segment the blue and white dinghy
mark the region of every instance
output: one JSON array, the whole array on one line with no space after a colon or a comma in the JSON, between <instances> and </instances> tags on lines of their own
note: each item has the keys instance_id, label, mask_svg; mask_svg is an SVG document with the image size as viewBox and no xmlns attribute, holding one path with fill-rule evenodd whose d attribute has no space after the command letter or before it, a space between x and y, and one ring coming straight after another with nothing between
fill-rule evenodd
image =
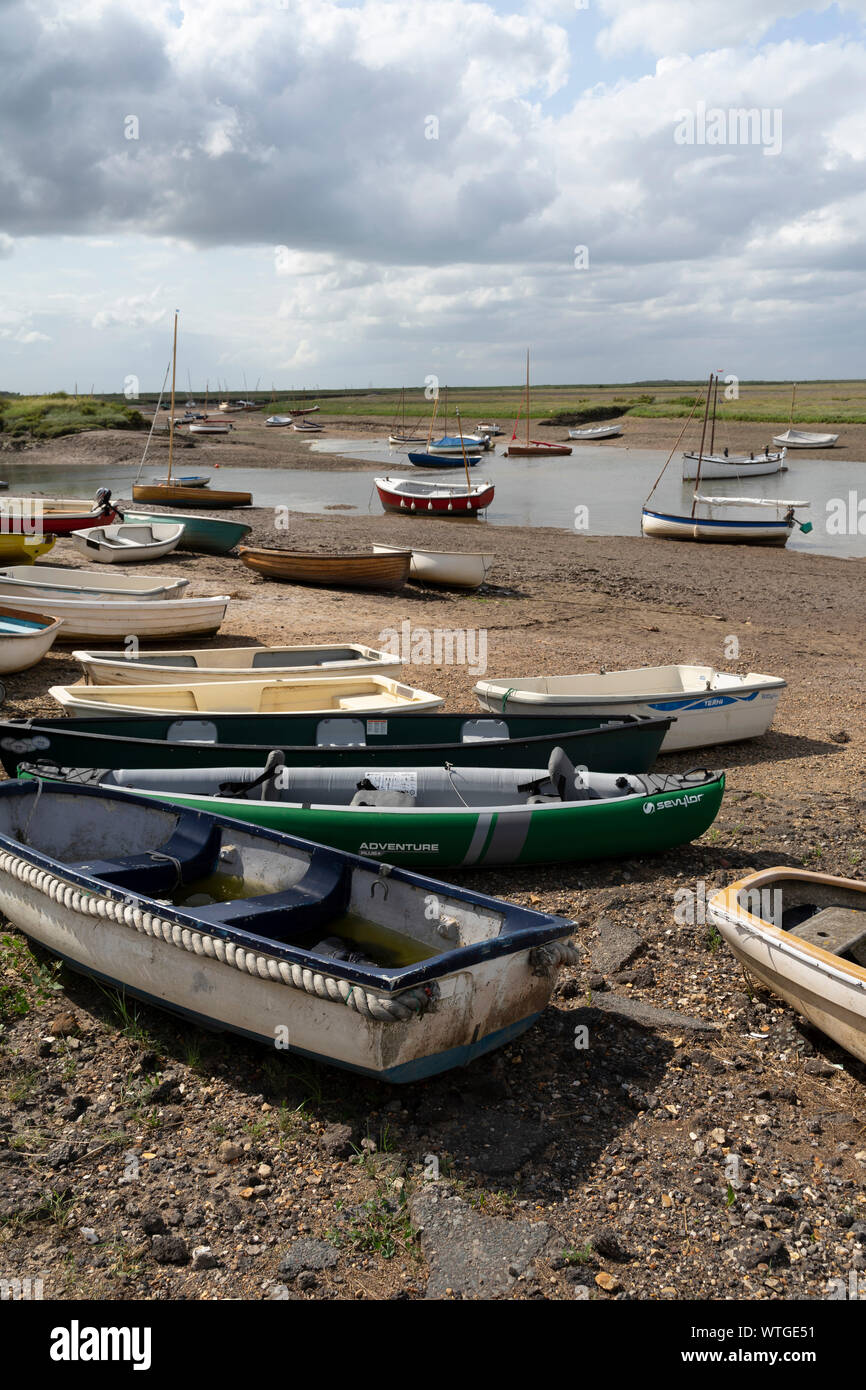
<instances>
[{"instance_id":1,"label":"blue and white dinghy","mask_svg":"<svg viewBox=\"0 0 866 1390\"><path fill-rule=\"evenodd\" d=\"M222 1029L379 1079L405 1083L464 1064L518 1036L536 1020L548 1002L559 966L577 958L567 940L574 923L284 834L253 828L230 819L101 789L18 781L0 784L0 912L26 935L65 960L71 967L211 1028Z\"/></svg>"}]
</instances>

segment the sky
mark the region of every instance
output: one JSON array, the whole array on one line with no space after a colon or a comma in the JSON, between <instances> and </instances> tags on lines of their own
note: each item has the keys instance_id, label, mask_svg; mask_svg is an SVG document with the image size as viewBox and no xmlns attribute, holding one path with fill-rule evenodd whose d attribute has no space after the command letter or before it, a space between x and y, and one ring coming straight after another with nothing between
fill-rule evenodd
<instances>
[{"instance_id":1,"label":"sky","mask_svg":"<svg viewBox=\"0 0 866 1390\"><path fill-rule=\"evenodd\" d=\"M0 0L0 390L159 390L170 355L172 315L179 309L178 374L182 387L287 390L442 383L486 385L520 381L527 346L537 384L697 378L714 369L746 378L799 379L866 376L866 0L806 7L792 0L532 0L519 4L448 0L121 0Z\"/></svg>"}]
</instances>

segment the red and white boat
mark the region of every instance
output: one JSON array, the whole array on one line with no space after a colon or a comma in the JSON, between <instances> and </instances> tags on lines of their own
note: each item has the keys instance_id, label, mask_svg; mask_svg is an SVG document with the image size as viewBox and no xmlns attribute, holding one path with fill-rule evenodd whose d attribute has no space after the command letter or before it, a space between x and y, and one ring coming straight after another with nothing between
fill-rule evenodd
<instances>
[{"instance_id":1,"label":"red and white boat","mask_svg":"<svg viewBox=\"0 0 866 1390\"><path fill-rule=\"evenodd\" d=\"M11 496L0 501L0 535L22 534L66 535L74 531L122 520L122 515L112 501L109 489L100 488L93 502L78 500L28 496Z\"/></svg>"},{"instance_id":2,"label":"red and white boat","mask_svg":"<svg viewBox=\"0 0 866 1390\"><path fill-rule=\"evenodd\" d=\"M494 496L494 484L487 479L470 485L442 481L427 481L414 478L387 477L375 479L376 488L385 510L412 514L454 517L476 515L490 506Z\"/></svg>"}]
</instances>

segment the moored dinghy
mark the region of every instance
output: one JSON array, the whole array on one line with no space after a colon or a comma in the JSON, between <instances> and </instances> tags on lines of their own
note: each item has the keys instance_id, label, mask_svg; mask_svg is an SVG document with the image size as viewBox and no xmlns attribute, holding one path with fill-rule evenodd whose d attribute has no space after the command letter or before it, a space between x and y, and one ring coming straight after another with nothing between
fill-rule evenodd
<instances>
[{"instance_id":1,"label":"moored dinghy","mask_svg":"<svg viewBox=\"0 0 866 1390\"><path fill-rule=\"evenodd\" d=\"M866 1063L866 883L795 868L779 867L758 871L714 894L708 904L708 917L751 977L788 1002L807 1020L855 1056Z\"/></svg>"},{"instance_id":2,"label":"moored dinghy","mask_svg":"<svg viewBox=\"0 0 866 1390\"><path fill-rule=\"evenodd\" d=\"M827 448L834 447L840 437L836 434L823 434L790 429L773 438L773 443L782 448Z\"/></svg>"},{"instance_id":3,"label":"moored dinghy","mask_svg":"<svg viewBox=\"0 0 866 1390\"><path fill-rule=\"evenodd\" d=\"M56 640L63 621L53 616L27 612L0 604L0 673L14 673L28 669L38 663L46 654Z\"/></svg>"},{"instance_id":4,"label":"moored dinghy","mask_svg":"<svg viewBox=\"0 0 866 1390\"><path fill-rule=\"evenodd\" d=\"M523 767L546 764L557 746L578 766L610 772L642 772L651 770L672 718L602 720L590 718L511 715L492 718L473 713L389 713L387 718L362 718L346 714L210 714L207 719L146 714L69 719L0 720L0 762L9 776L15 778L20 761L35 757L60 765L93 768L183 768L195 762L200 767L239 767L263 764L274 750L282 752L289 765L327 767L355 765L361 757L367 766L445 766Z\"/></svg>"},{"instance_id":5,"label":"moored dinghy","mask_svg":"<svg viewBox=\"0 0 866 1390\"><path fill-rule=\"evenodd\" d=\"M358 644L171 650L76 651L71 654L81 664L87 684L167 684L244 679L260 679L266 671L270 676L382 671L395 676L403 666L401 658Z\"/></svg>"},{"instance_id":6,"label":"moored dinghy","mask_svg":"<svg viewBox=\"0 0 866 1390\"><path fill-rule=\"evenodd\" d=\"M411 552L405 549L386 554L333 554L291 551L274 548L241 547L238 554L245 565L264 577L280 581L322 586L388 590L396 590L404 585L409 575Z\"/></svg>"},{"instance_id":7,"label":"moored dinghy","mask_svg":"<svg viewBox=\"0 0 866 1390\"><path fill-rule=\"evenodd\" d=\"M569 438L585 442L592 442L618 436L622 433L622 426L618 424L592 426L583 428L569 429L568 434Z\"/></svg>"},{"instance_id":8,"label":"moored dinghy","mask_svg":"<svg viewBox=\"0 0 866 1390\"><path fill-rule=\"evenodd\" d=\"M98 563L141 563L161 558L176 549L183 534L183 526L178 524L144 524L125 523L116 525L89 529L73 533L70 538L74 546L89 559Z\"/></svg>"},{"instance_id":9,"label":"moored dinghy","mask_svg":"<svg viewBox=\"0 0 866 1390\"><path fill-rule=\"evenodd\" d=\"M534 678L513 677L484 680L473 687L481 708L496 712L548 713L564 717L577 714L613 718L626 713L633 716L670 715L676 719L662 746L662 753L757 737L767 732L786 681L781 678L751 672L744 676L718 671L711 666L674 665Z\"/></svg>"},{"instance_id":10,"label":"moored dinghy","mask_svg":"<svg viewBox=\"0 0 866 1390\"><path fill-rule=\"evenodd\" d=\"M82 717L116 713L146 714L239 713L249 714L358 712L367 715L392 711L432 710L441 707L443 699L390 678L376 674L362 675L344 674L338 676L201 682L173 685L156 684L132 687L87 685L55 686L48 691L60 705Z\"/></svg>"},{"instance_id":11,"label":"moored dinghy","mask_svg":"<svg viewBox=\"0 0 866 1390\"><path fill-rule=\"evenodd\" d=\"M21 775L152 795L180 805L303 836L319 843L405 865L502 865L581 861L662 851L695 840L709 828L718 813L724 789L724 774L702 770L682 775L594 773L577 769L558 747L545 768L366 767L363 762L338 768L289 767L275 750L264 767L111 770L51 768L42 763L21 764Z\"/></svg>"},{"instance_id":12,"label":"moored dinghy","mask_svg":"<svg viewBox=\"0 0 866 1390\"><path fill-rule=\"evenodd\" d=\"M212 1028L232 1030L273 1047L275 1036L287 1034L288 1048L306 1056L391 1082L406 1082L462 1065L517 1036L532 1024L549 1001L559 965L575 959L566 942L573 923L395 868L385 876L374 862L227 820L107 792L20 782L0 786L0 911L21 931L81 972Z\"/></svg>"},{"instance_id":13,"label":"moored dinghy","mask_svg":"<svg viewBox=\"0 0 866 1390\"><path fill-rule=\"evenodd\" d=\"M455 518L475 517L492 503L495 489L492 482L485 480L473 484L451 483L442 480L426 481L421 479L397 477L375 478L375 485L382 505L387 511L406 512L413 515Z\"/></svg>"}]
</instances>

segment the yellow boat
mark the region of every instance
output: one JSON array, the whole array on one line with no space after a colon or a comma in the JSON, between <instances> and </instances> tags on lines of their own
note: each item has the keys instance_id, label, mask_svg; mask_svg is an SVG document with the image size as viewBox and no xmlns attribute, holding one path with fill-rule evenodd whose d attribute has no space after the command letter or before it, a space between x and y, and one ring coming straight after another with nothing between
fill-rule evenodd
<instances>
[{"instance_id":1,"label":"yellow boat","mask_svg":"<svg viewBox=\"0 0 866 1390\"><path fill-rule=\"evenodd\" d=\"M43 534L37 538L19 534L4 534L0 535L0 567L21 564L31 564L51 550L56 540L56 536Z\"/></svg>"}]
</instances>

